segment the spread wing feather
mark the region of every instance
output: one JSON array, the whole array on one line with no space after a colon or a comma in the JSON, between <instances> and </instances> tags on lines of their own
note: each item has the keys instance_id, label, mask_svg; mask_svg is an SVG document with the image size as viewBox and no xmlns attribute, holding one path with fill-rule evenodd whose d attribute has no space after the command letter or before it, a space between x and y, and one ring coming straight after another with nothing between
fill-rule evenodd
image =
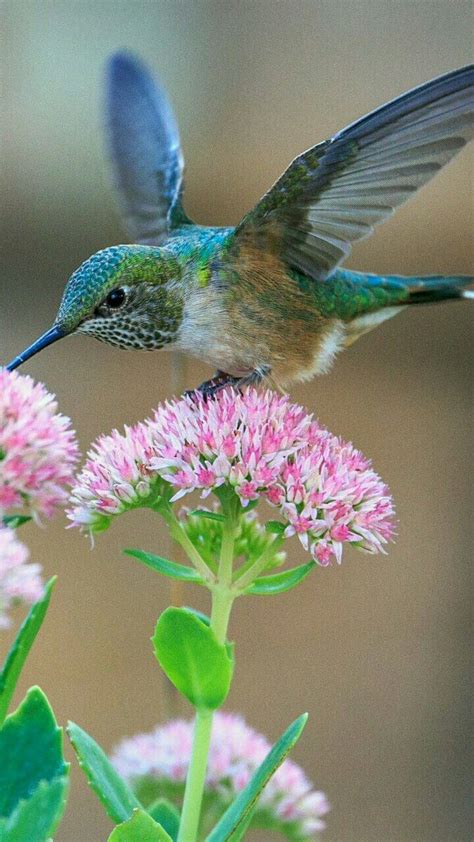
<instances>
[{"instance_id":1,"label":"spread wing feather","mask_svg":"<svg viewBox=\"0 0 474 842\"><path fill-rule=\"evenodd\" d=\"M371 235L374 226L391 216L394 211L456 155L474 133L474 64L432 80L412 90L353 123L333 137L298 156L275 184L237 227L233 236L236 247L249 238L256 247L276 249L288 265L317 280L325 280L350 251L352 242Z\"/></svg>"},{"instance_id":2,"label":"spread wing feather","mask_svg":"<svg viewBox=\"0 0 474 842\"><path fill-rule=\"evenodd\" d=\"M127 229L133 241L159 245L166 240L174 223L186 221L180 199L181 195L184 164L177 125L170 105L164 92L157 84L144 64L127 52L118 52L109 59L106 76L106 135L115 183L118 189Z\"/></svg>"}]
</instances>

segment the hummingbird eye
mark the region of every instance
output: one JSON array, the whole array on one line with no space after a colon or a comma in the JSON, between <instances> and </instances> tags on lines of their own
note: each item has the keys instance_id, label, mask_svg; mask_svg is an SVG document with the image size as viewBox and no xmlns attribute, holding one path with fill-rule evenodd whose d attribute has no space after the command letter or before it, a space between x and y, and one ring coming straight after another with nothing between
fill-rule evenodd
<instances>
[{"instance_id":1,"label":"hummingbird eye","mask_svg":"<svg viewBox=\"0 0 474 842\"><path fill-rule=\"evenodd\" d=\"M126 291L122 288L117 288L110 291L106 298L104 303L108 308L113 309L117 309L121 307L125 302L126 298Z\"/></svg>"}]
</instances>

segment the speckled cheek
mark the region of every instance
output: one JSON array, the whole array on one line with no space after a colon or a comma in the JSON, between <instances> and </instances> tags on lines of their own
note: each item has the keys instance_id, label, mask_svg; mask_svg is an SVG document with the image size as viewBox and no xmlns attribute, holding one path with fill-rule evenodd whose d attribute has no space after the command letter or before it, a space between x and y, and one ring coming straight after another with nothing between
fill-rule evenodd
<instances>
[{"instance_id":1,"label":"speckled cheek","mask_svg":"<svg viewBox=\"0 0 474 842\"><path fill-rule=\"evenodd\" d=\"M132 319L121 320L117 322L113 319L95 319L84 323L79 327L78 332L92 336L102 342L124 349L149 350L159 350L173 339L171 333L164 333L154 328L147 329L141 322L135 324Z\"/></svg>"}]
</instances>

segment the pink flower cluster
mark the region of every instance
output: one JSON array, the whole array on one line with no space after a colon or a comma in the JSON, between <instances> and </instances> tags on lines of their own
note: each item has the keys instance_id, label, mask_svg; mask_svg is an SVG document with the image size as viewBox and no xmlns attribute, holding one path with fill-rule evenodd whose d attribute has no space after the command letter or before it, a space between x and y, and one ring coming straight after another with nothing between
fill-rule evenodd
<instances>
[{"instance_id":1,"label":"pink flower cluster","mask_svg":"<svg viewBox=\"0 0 474 842\"><path fill-rule=\"evenodd\" d=\"M133 427L125 427L123 436L116 429L109 435L100 437L93 445L86 462L72 490L70 501L72 505L68 512L68 517L73 521L73 525L85 527L93 532L99 531L107 526L109 518L135 507L148 505L151 497L156 497L162 484L161 478L156 471L152 470L150 464L155 453L153 445L150 422L139 423Z\"/></svg>"},{"instance_id":2,"label":"pink flower cluster","mask_svg":"<svg viewBox=\"0 0 474 842\"><path fill-rule=\"evenodd\" d=\"M393 535L393 507L389 491L361 453L323 428L304 409L272 391L259 392L251 388L243 393L225 390L209 402L188 396L159 406L152 419L99 440L92 451L73 491L70 517L75 525L86 525L92 530L106 518L132 507L148 496L159 476L174 488L173 501L197 489L203 498L225 483L233 487L244 507L251 501L263 498L281 513L287 536L295 534L321 565L328 565L334 557L340 563L343 543L349 542L369 552L378 552Z\"/></svg>"},{"instance_id":3,"label":"pink flower cluster","mask_svg":"<svg viewBox=\"0 0 474 842\"><path fill-rule=\"evenodd\" d=\"M78 452L75 435L71 428L69 419L57 413L57 402L41 383L35 383L30 377L0 369L0 520L6 512L20 512L37 517L50 517L58 507L65 503L68 495L64 487L72 483Z\"/></svg>"},{"instance_id":4,"label":"pink flower cluster","mask_svg":"<svg viewBox=\"0 0 474 842\"><path fill-rule=\"evenodd\" d=\"M5 527L0 527L0 628L6 628L11 624L6 612L17 602L24 602L31 604L40 599L43 594L43 587L40 574L41 566L37 564L27 564L29 553L26 547L18 541L13 530Z\"/></svg>"},{"instance_id":5,"label":"pink flower cluster","mask_svg":"<svg viewBox=\"0 0 474 842\"><path fill-rule=\"evenodd\" d=\"M144 779L151 779L157 782L184 783L188 768L193 736L193 722L184 720L174 720L147 734L141 734L123 741L117 746L111 760L118 772L137 788ZM271 748L267 739L250 728L240 716L216 711L214 718L206 781L206 791L215 794L224 805L231 802L246 785ZM272 778L262 794L258 803L257 812L266 812L283 830L286 825L291 825L300 839L313 838L316 832L324 829L325 823L322 818L330 808L324 793L315 790L300 767L290 760L285 760Z\"/></svg>"}]
</instances>

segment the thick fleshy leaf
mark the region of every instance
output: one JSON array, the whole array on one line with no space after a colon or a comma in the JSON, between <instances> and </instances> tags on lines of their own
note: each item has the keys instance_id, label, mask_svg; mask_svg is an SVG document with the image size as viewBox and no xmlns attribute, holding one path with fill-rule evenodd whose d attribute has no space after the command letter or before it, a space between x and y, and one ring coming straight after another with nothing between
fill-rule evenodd
<instances>
[{"instance_id":1,"label":"thick fleshy leaf","mask_svg":"<svg viewBox=\"0 0 474 842\"><path fill-rule=\"evenodd\" d=\"M303 714L291 724L271 750L265 759L256 771L247 785L229 807L206 839L206 842L234 842L241 837L241 828L246 825L249 814L267 783L286 757L299 738L307 720L307 714Z\"/></svg>"},{"instance_id":2,"label":"thick fleshy leaf","mask_svg":"<svg viewBox=\"0 0 474 842\"><path fill-rule=\"evenodd\" d=\"M0 725L4 720L19 677L24 663L40 628L48 608L52 591L56 581L56 577L52 577L46 585L43 597L32 606L19 631L14 642L11 647L0 673Z\"/></svg>"},{"instance_id":3,"label":"thick fleshy leaf","mask_svg":"<svg viewBox=\"0 0 474 842\"><path fill-rule=\"evenodd\" d=\"M128 555L137 559L152 569L166 576L180 580L199 584L203 584L203 580L195 569L138 549L127 549L123 551Z\"/></svg>"},{"instance_id":4,"label":"thick fleshy leaf","mask_svg":"<svg viewBox=\"0 0 474 842\"><path fill-rule=\"evenodd\" d=\"M116 827L108 838L108 842L172 842L171 838L161 826L146 812L142 809L134 809L132 817Z\"/></svg>"},{"instance_id":5,"label":"thick fleshy leaf","mask_svg":"<svg viewBox=\"0 0 474 842\"><path fill-rule=\"evenodd\" d=\"M32 520L32 516L22 515L8 515L3 517L3 525L12 529L16 529L23 525Z\"/></svg>"},{"instance_id":6,"label":"thick fleshy leaf","mask_svg":"<svg viewBox=\"0 0 474 842\"><path fill-rule=\"evenodd\" d=\"M0 731L0 839L4 842L42 842L51 835L61 818L67 794L67 781L69 765L64 760L62 748L62 730L58 727L53 713L46 697L38 687L32 687L15 712L7 717ZM25 828L29 828L28 833L24 835Z\"/></svg>"},{"instance_id":7,"label":"thick fleshy leaf","mask_svg":"<svg viewBox=\"0 0 474 842\"><path fill-rule=\"evenodd\" d=\"M245 835L252 821L254 811L254 807L249 810L245 819L241 822L237 828L228 838L228 842L241 842L245 837Z\"/></svg>"},{"instance_id":8,"label":"thick fleshy leaf","mask_svg":"<svg viewBox=\"0 0 474 842\"><path fill-rule=\"evenodd\" d=\"M77 756L79 763L84 772L91 787L98 797L111 819L116 822L126 821L132 814L133 810L141 808L140 803L124 781L115 770L107 756L93 738L89 735L75 723L69 722L67 728L67 732Z\"/></svg>"},{"instance_id":9,"label":"thick fleshy leaf","mask_svg":"<svg viewBox=\"0 0 474 842\"><path fill-rule=\"evenodd\" d=\"M210 511L205 509L196 509L192 511L191 510L190 515L194 516L198 516L207 519L212 520L223 523L225 519L224 515L219 513Z\"/></svg>"},{"instance_id":10,"label":"thick fleshy leaf","mask_svg":"<svg viewBox=\"0 0 474 842\"><path fill-rule=\"evenodd\" d=\"M52 710L44 693L37 687L33 687L28 692L25 698L14 713L7 717L0 731L0 816L10 816L21 799L29 798L34 792L41 781L50 781L66 775L69 765L65 763L62 750L62 730L58 727Z\"/></svg>"},{"instance_id":11,"label":"thick fleshy leaf","mask_svg":"<svg viewBox=\"0 0 474 842\"><path fill-rule=\"evenodd\" d=\"M265 527L266 531L272 534L280 535L281 536L284 532L286 528L285 524L279 521L273 520L269 520L271 521L266 522Z\"/></svg>"},{"instance_id":12,"label":"thick fleshy leaf","mask_svg":"<svg viewBox=\"0 0 474 842\"><path fill-rule=\"evenodd\" d=\"M174 842L177 838L179 829L180 817L179 811L174 804L164 798L159 798L147 808L149 815L164 828Z\"/></svg>"},{"instance_id":13,"label":"thick fleshy leaf","mask_svg":"<svg viewBox=\"0 0 474 842\"><path fill-rule=\"evenodd\" d=\"M192 614L200 620L207 626L210 627L211 622L211 618L203 612L199 610L189 606L184 605L186 606L182 606L186 611Z\"/></svg>"},{"instance_id":14,"label":"thick fleshy leaf","mask_svg":"<svg viewBox=\"0 0 474 842\"><path fill-rule=\"evenodd\" d=\"M303 581L313 568L317 562L312 561L288 570L275 574L257 578L254 583L245 590L245 593L257 595L273 595L285 592L291 589Z\"/></svg>"},{"instance_id":15,"label":"thick fleshy leaf","mask_svg":"<svg viewBox=\"0 0 474 842\"><path fill-rule=\"evenodd\" d=\"M9 817L0 819L0 842L44 842L49 839L56 829L62 817L67 799L69 785L68 776L62 776L49 781L42 780L29 798L20 800L15 809Z\"/></svg>"},{"instance_id":16,"label":"thick fleshy leaf","mask_svg":"<svg viewBox=\"0 0 474 842\"><path fill-rule=\"evenodd\" d=\"M212 629L189 609L169 607L159 619L152 639L157 659L167 676L176 688L197 708L216 709L223 703L229 691L233 670L233 660L231 648L219 643Z\"/></svg>"}]
</instances>

